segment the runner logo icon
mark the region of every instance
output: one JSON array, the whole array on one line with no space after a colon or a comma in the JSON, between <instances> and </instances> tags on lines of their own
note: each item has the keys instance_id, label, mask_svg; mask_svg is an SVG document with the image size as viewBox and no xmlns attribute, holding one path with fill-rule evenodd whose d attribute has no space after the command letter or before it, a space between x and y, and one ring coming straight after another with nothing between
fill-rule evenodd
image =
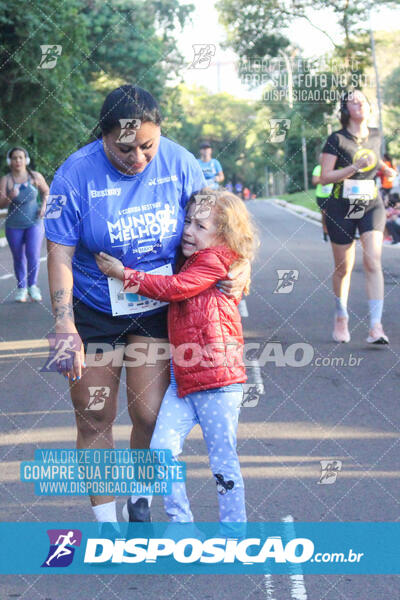
<instances>
[{"instance_id":1,"label":"runner logo icon","mask_svg":"<svg viewBox=\"0 0 400 600\"><path fill-rule=\"evenodd\" d=\"M290 119L282 118L278 119L269 119L270 129L268 141L272 143L279 143L284 141L288 132L290 127L291 121Z\"/></svg>"},{"instance_id":2,"label":"runner logo icon","mask_svg":"<svg viewBox=\"0 0 400 600\"><path fill-rule=\"evenodd\" d=\"M209 67L212 58L216 52L216 46L213 44L193 44L192 46L194 53L194 57L189 69L205 69Z\"/></svg>"},{"instance_id":3,"label":"runner logo icon","mask_svg":"<svg viewBox=\"0 0 400 600\"><path fill-rule=\"evenodd\" d=\"M41 51L42 51L42 55L40 63L37 68L42 69L51 69L55 67L57 63L58 58L61 54L62 50L62 45L40 45Z\"/></svg>"},{"instance_id":4,"label":"runner logo icon","mask_svg":"<svg viewBox=\"0 0 400 600\"><path fill-rule=\"evenodd\" d=\"M293 289L295 281L297 281L299 273L298 270L291 269L289 270L277 270L278 282L276 287L273 293L291 293Z\"/></svg>"},{"instance_id":5,"label":"runner logo icon","mask_svg":"<svg viewBox=\"0 0 400 600\"><path fill-rule=\"evenodd\" d=\"M50 542L50 546L47 557L41 566L45 568L50 567L56 568L69 566L72 562L74 556L75 548L80 546L82 537L81 531L76 529L71 530L65 529L56 529L54 530L47 530Z\"/></svg>"},{"instance_id":6,"label":"runner logo icon","mask_svg":"<svg viewBox=\"0 0 400 600\"><path fill-rule=\"evenodd\" d=\"M212 207L216 204L216 196L213 194L197 194L194 196L195 202L195 208L193 216L198 219L204 219L208 218L211 212Z\"/></svg>"},{"instance_id":7,"label":"runner logo icon","mask_svg":"<svg viewBox=\"0 0 400 600\"><path fill-rule=\"evenodd\" d=\"M345 215L345 219L360 219L364 216L366 208L367 208L369 203L371 199L369 195L364 195L364 196L357 194L353 194L355 195L349 194L349 206L347 214Z\"/></svg>"},{"instance_id":8,"label":"runner logo icon","mask_svg":"<svg viewBox=\"0 0 400 600\"><path fill-rule=\"evenodd\" d=\"M45 219L56 219L60 217L62 210L66 203L67 199L66 195L49 195L47 201L46 206Z\"/></svg>"},{"instance_id":9,"label":"runner logo icon","mask_svg":"<svg viewBox=\"0 0 400 600\"><path fill-rule=\"evenodd\" d=\"M110 388L106 386L89 386L89 395L90 395L88 404L85 410L91 410L98 411L103 409L105 404L106 399L108 399L110 395Z\"/></svg>"},{"instance_id":10,"label":"runner logo icon","mask_svg":"<svg viewBox=\"0 0 400 600\"><path fill-rule=\"evenodd\" d=\"M56 334L58 333L48 335L49 345L49 355L45 365L41 369L42 372L59 372L72 370L75 352L79 352L82 344L81 340L78 334Z\"/></svg>"},{"instance_id":11,"label":"runner logo icon","mask_svg":"<svg viewBox=\"0 0 400 600\"><path fill-rule=\"evenodd\" d=\"M134 142L136 137L136 130L140 128L141 124L141 120L134 118L129 119L123 118L125 119L119 119L121 129L119 137L116 141L117 143L126 144L130 144Z\"/></svg>"},{"instance_id":12,"label":"runner logo icon","mask_svg":"<svg viewBox=\"0 0 400 600\"><path fill-rule=\"evenodd\" d=\"M338 460L320 460L321 470L320 480L316 483L321 484L333 484L336 480L338 472L341 471L342 465L342 461Z\"/></svg>"},{"instance_id":13,"label":"runner logo icon","mask_svg":"<svg viewBox=\"0 0 400 600\"><path fill-rule=\"evenodd\" d=\"M243 398L241 402L241 407L255 407L258 405L260 396L264 393L264 388L263 384L249 383L243 383Z\"/></svg>"}]
</instances>

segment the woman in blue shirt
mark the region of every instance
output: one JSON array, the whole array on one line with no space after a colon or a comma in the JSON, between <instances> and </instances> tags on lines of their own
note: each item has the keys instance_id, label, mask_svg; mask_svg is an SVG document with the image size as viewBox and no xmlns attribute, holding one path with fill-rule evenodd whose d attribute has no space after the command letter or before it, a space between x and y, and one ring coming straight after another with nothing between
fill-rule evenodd
<instances>
[{"instance_id":1,"label":"woman in blue shirt","mask_svg":"<svg viewBox=\"0 0 400 600\"><path fill-rule=\"evenodd\" d=\"M108 95L101 110L99 122L100 138L71 155L56 172L51 188L46 216L49 280L53 310L56 320L56 334L74 342L73 361L60 361L58 369L69 378L78 431L77 448L113 448L112 427L116 414L118 392L123 360L126 366L126 385L129 414L134 425L131 437L131 448L148 448L161 402L169 382L169 355L167 350L166 304L132 294L124 294L120 282L107 277L96 267L95 254L101 251L119 258L126 267L172 274L183 227L185 206L191 195L205 186L205 180L195 157L182 147L160 134L161 115L156 101L146 90L125 84ZM108 496L91 496L95 517L101 522L116 522L115 501ZM132 496L126 504L129 521L150 521L150 498ZM234 281L222 283L226 293L241 292L248 275L247 265L239 264L232 274Z\"/></svg>"},{"instance_id":2,"label":"woman in blue shirt","mask_svg":"<svg viewBox=\"0 0 400 600\"><path fill-rule=\"evenodd\" d=\"M197 159L207 183L207 187L211 189L218 189L220 183L224 182L224 174L220 162L216 159L212 157L212 145L208 142L203 142L200 146L200 158Z\"/></svg>"}]
</instances>

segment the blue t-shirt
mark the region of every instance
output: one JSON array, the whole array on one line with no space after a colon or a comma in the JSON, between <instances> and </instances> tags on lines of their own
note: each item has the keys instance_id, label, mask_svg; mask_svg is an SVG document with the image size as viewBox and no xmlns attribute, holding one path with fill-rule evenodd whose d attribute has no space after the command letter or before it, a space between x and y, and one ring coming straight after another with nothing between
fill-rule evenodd
<instances>
[{"instance_id":1,"label":"blue t-shirt","mask_svg":"<svg viewBox=\"0 0 400 600\"><path fill-rule=\"evenodd\" d=\"M146 271L168 264L174 265L176 252L181 240L185 212L184 208L191 195L205 186L205 181L195 157L182 147L165 137L161 137L159 148L155 156L142 172L135 175L124 175L111 164L104 151L102 140L98 140L82 148L70 156L57 171L51 186L45 221L46 236L49 240L64 245L77 247L73 258L74 295L90 307L112 315L107 279L97 267L94 254L103 251L121 260L125 266Z\"/></svg>"},{"instance_id":2,"label":"blue t-shirt","mask_svg":"<svg viewBox=\"0 0 400 600\"><path fill-rule=\"evenodd\" d=\"M200 159L197 159L200 166L203 172L203 174L207 182L207 186L213 188L218 188L218 182L215 181L215 176L223 170L220 163L217 159L213 158L209 162L204 162Z\"/></svg>"}]
</instances>

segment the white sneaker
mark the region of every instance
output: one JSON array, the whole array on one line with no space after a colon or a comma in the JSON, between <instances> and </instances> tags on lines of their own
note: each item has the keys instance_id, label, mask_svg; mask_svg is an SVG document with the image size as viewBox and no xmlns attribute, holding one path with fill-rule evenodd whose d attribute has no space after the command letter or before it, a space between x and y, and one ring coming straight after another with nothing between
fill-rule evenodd
<instances>
[{"instance_id":1,"label":"white sneaker","mask_svg":"<svg viewBox=\"0 0 400 600\"><path fill-rule=\"evenodd\" d=\"M37 285L33 285L28 287L28 291L29 295L33 301L41 302L42 301L42 297L41 292L38 286Z\"/></svg>"},{"instance_id":2,"label":"white sneaker","mask_svg":"<svg viewBox=\"0 0 400 600\"><path fill-rule=\"evenodd\" d=\"M28 292L27 288L19 288L15 296L15 301L18 302L26 302L28 298Z\"/></svg>"},{"instance_id":3,"label":"white sneaker","mask_svg":"<svg viewBox=\"0 0 400 600\"><path fill-rule=\"evenodd\" d=\"M334 325L334 329L332 335L335 342L342 343L350 343L350 334L348 328L348 317L341 317L335 316Z\"/></svg>"},{"instance_id":4,"label":"white sneaker","mask_svg":"<svg viewBox=\"0 0 400 600\"><path fill-rule=\"evenodd\" d=\"M370 329L369 334L366 341L370 344L385 345L389 344L388 338L384 332L382 325L380 323L376 323L372 329Z\"/></svg>"}]
</instances>

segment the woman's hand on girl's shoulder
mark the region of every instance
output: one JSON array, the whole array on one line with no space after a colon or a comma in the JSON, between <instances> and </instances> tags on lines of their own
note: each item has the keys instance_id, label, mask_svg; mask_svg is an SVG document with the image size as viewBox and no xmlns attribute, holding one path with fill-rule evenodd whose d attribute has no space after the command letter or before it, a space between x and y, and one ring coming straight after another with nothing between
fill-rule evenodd
<instances>
[{"instance_id":1,"label":"woman's hand on girl's shoulder","mask_svg":"<svg viewBox=\"0 0 400 600\"><path fill-rule=\"evenodd\" d=\"M249 285L251 269L249 260L245 259L241 259L234 262L231 266L228 275L228 279L218 282L218 288L228 296L236 299L240 299L243 293L248 287Z\"/></svg>"}]
</instances>

